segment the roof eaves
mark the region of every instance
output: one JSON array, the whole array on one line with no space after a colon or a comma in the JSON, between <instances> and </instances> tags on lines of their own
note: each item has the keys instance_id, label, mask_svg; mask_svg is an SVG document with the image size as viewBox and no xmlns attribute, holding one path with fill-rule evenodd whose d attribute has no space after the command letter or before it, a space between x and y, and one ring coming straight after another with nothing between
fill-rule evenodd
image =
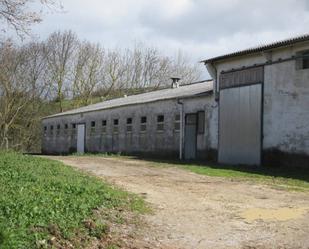
<instances>
[{"instance_id":1,"label":"roof eaves","mask_svg":"<svg viewBox=\"0 0 309 249\"><path fill-rule=\"evenodd\" d=\"M96 108L98 109L83 110L75 112L70 113L70 110L69 113L67 113L65 112L47 116L42 118L42 120L48 119L51 118L55 118L65 116L77 115L82 113L86 113L103 110L112 109L121 107L125 106L140 105L144 103L150 103L168 100L177 99L182 99L186 98L199 97L207 95L214 91L212 90L214 89L206 89L204 92L195 94L191 94L180 96L176 96L163 98L153 99L155 100L146 101L142 103L134 103L126 104L126 103L114 106L108 107ZM75 109L71 110L72 111Z\"/></svg>"},{"instance_id":2,"label":"roof eaves","mask_svg":"<svg viewBox=\"0 0 309 249\"><path fill-rule=\"evenodd\" d=\"M279 41L272 43L256 47L243 50L223 55L204 60L200 61L202 63L206 64L211 63L216 61L233 57L251 54L261 52L268 50L282 47L292 45L296 43L309 41L309 34L306 34L301 36L290 38L285 40Z\"/></svg>"}]
</instances>

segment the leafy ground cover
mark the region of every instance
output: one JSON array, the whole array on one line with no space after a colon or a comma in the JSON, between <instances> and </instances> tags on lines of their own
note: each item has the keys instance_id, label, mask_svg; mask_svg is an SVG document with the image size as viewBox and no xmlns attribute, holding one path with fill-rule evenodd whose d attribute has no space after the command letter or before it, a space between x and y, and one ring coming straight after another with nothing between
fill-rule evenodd
<instances>
[{"instance_id":1,"label":"leafy ground cover","mask_svg":"<svg viewBox=\"0 0 309 249\"><path fill-rule=\"evenodd\" d=\"M94 177L83 173L61 163L51 160L11 152L6 153L0 151L0 248L4 249L25 248L83 248L94 238L103 238L109 235L109 217L116 217L122 219L116 214L119 210L137 213L142 213L147 211L144 201L138 197L113 187Z\"/></svg>"}]
</instances>

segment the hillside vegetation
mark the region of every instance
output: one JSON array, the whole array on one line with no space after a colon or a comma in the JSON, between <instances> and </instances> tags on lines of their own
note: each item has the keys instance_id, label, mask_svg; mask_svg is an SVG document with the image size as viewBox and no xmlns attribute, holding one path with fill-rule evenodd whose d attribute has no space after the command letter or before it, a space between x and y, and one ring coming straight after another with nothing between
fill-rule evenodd
<instances>
[{"instance_id":1,"label":"hillside vegetation","mask_svg":"<svg viewBox=\"0 0 309 249\"><path fill-rule=\"evenodd\" d=\"M94 177L84 174L58 162L46 159L14 153L6 153L0 152L0 249L35 248L83 248L95 238L103 240L109 235L109 224L114 221L109 218L113 212L120 219L118 210L141 213L147 210L144 203L140 198L122 191L111 186Z\"/></svg>"}]
</instances>

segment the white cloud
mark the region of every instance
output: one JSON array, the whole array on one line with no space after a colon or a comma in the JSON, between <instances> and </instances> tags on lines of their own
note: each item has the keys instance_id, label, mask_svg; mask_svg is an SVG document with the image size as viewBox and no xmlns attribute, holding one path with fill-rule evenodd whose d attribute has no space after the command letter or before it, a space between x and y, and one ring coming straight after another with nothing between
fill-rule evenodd
<instances>
[{"instance_id":1,"label":"white cloud","mask_svg":"<svg viewBox=\"0 0 309 249\"><path fill-rule=\"evenodd\" d=\"M34 28L34 33L39 34L41 38L45 38L50 33L56 30L73 29L80 38L102 43L105 47L125 47L132 46L135 41L142 41L158 48L169 54L173 55L180 49L191 56L194 63L202 59L261 44L303 33L309 33L309 0L303 0L183 0L158 0L154 1L146 0L90 0L86 1L78 0L63 0L64 7L67 12L63 14L57 13L46 16L43 22Z\"/></svg>"}]
</instances>

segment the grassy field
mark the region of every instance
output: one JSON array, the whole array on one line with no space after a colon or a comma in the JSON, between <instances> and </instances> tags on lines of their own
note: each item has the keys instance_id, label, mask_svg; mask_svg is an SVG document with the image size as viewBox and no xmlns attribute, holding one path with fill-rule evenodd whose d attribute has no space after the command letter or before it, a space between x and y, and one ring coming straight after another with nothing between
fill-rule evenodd
<instances>
[{"instance_id":1,"label":"grassy field","mask_svg":"<svg viewBox=\"0 0 309 249\"><path fill-rule=\"evenodd\" d=\"M109 217L109 212L115 212L115 210L125 210L138 213L146 212L147 208L142 199L108 185L96 178L82 173L55 161L13 153L0 153L0 249L29 248L68 248L68 243L75 248L84 248L93 237L102 238L109 233L108 221L101 217ZM103 210L104 214L93 211Z\"/></svg>"}]
</instances>

